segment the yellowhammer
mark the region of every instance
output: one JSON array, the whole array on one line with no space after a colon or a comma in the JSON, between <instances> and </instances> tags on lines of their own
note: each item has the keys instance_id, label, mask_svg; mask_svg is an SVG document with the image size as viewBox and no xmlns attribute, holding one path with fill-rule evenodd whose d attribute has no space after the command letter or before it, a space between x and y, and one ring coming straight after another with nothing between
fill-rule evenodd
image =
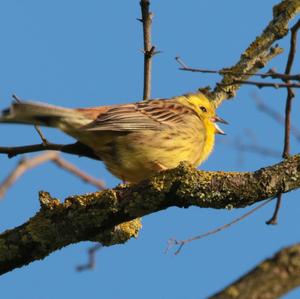
<instances>
[{"instance_id":1,"label":"yellowhammer","mask_svg":"<svg viewBox=\"0 0 300 299\"><path fill-rule=\"evenodd\" d=\"M56 127L91 148L99 158L103 161L110 172L124 181L131 182L137 182L150 176L156 172L175 167L182 161L187 161L196 166L202 163L212 151L216 133L225 134L217 125L216 122L227 123L216 115L214 106L204 95L199 94L188 94L168 99L160 99L127 104L77 109L71 109L31 102L14 102L10 108L3 111L0 117L0 122L32 124Z\"/></svg>"}]
</instances>

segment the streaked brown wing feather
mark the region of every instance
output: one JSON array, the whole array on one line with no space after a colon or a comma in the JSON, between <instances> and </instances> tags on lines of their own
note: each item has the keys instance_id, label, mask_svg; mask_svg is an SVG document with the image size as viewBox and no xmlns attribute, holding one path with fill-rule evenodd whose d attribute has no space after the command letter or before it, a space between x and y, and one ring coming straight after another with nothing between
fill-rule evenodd
<instances>
[{"instance_id":1,"label":"streaked brown wing feather","mask_svg":"<svg viewBox=\"0 0 300 299\"><path fill-rule=\"evenodd\" d=\"M192 115L195 116L195 112L191 109L177 102L168 100L154 100L150 101L147 101L135 103L115 106L100 114L95 121L84 127L81 129L93 131L101 131L105 130L110 131L133 131L149 129L150 130L161 130L167 126L172 126L176 124L180 124L186 123L188 117Z\"/></svg>"}]
</instances>

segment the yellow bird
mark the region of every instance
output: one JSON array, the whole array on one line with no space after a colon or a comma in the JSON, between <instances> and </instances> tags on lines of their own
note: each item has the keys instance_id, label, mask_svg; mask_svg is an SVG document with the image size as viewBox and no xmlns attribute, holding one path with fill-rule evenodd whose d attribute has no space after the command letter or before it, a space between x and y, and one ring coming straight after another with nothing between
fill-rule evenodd
<instances>
[{"instance_id":1,"label":"yellow bird","mask_svg":"<svg viewBox=\"0 0 300 299\"><path fill-rule=\"evenodd\" d=\"M202 163L209 155L213 149L216 133L225 134L217 125L216 122L227 123L217 116L213 104L202 94L196 94L188 94L168 99L158 99L127 104L76 109L71 109L34 102L14 102L9 109L3 110L0 122L32 124L58 128L93 150L96 155L101 159L112 174L124 181L136 183L162 170L174 168L182 161L187 161L196 167Z\"/></svg>"}]
</instances>

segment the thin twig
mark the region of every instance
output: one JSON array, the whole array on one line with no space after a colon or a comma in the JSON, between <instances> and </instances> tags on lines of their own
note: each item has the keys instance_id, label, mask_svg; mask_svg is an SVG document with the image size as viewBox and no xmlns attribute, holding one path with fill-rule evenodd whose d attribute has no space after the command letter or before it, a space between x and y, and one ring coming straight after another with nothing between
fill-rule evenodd
<instances>
[{"instance_id":1,"label":"thin twig","mask_svg":"<svg viewBox=\"0 0 300 299\"><path fill-rule=\"evenodd\" d=\"M76 270L79 272L83 271L88 270L94 269L96 264L96 256L95 256L97 251L103 248L103 245L99 243L92 247L88 250L88 257L89 255L88 263L84 265L80 265L76 267Z\"/></svg>"},{"instance_id":2,"label":"thin twig","mask_svg":"<svg viewBox=\"0 0 300 299\"><path fill-rule=\"evenodd\" d=\"M292 101L294 97L294 93L290 86L287 90L287 95L285 113L285 128L283 158L287 158L289 156L290 152L290 145L291 117ZM290 50L289 52L288 59L285 71L286 75L290 74L294 60L296 52L297 38L297 34L298 30L300 27L300 20L298 20L298 22L292 27L291 32ZM284 81L288 84L291 83L287 80Z\"/></svg>"},{"instance_id":3,"label":"thin twig","mask_svg":"<svg viewBox=\"0 0 300 299\"><path fill-rule=\"evenodd\" d=\"M296 23L291 29L291 33L290 48L288 59L285 71L285 73L288 77L289 76L294 62L294 58L296 53L297 37L297 33L300 27L300 18ZM281 78L287 80L291 80L293 79L287 78Z\"/></svg>"},{"instance_id":4,"label":"thin twig","mask_svg":"<svg viewBox=\"0 0 300 299\"><path fill-rule=\"evenodd\" d=\"M40 137L42 141L42 142L45 146L48 142L44 135L43 134L39 126L38 125L34 125L34 127L36 131ZM19 103L22 102L22 99L17 96L16 94L12 94L12 98L17 102Z\"/></svg>"},{"instance_id":5,"label":"thin twig","mask_svg":"<svg viewBox=\"0 0 300 299\"><path fill-rule=\"evenodd\" d=\"M21 100L16 94L12 94L12 98L17 102L20 103L21 101Z\"/></svg>"},{"instance_id":6,"label":"thin twig","mask_svg":"<svg viewBox=\"0 0 300 299\"><path fill-rule=\"evenodd\" d=\"M238 142L225 142L231 145L237 150L244 152L249 152L261 155L265 157L266 156L277 158L280 157L280 152L273 149L261 146L253 143L254 144L245 144L243 143L239 140L236 141Z\"/></svg>"},{"instance_id":7,"label":"thin twig","mask_svg":"<svg viewBox=\"0 0 300 299\"><path fill-rule=\"evenodd\" d=\"M153 15L149 10L150 4L150 0L141 0L140 2L142 18L137 20L142 21L143 27L143 31L144 51L143 49L144 57L144 72L143 95L143 100L148 100L151 96L151 87L152 65L152 57L157 53L154 46L152 46L151 39L151 27ZM96 251L104 247L100 244L98 244L93 247L89 249L89 261L86 265L82 265L77 267L77 271L82 271L92 269L95 267L96 261L95 255Z\"/></svg>"},{"instance_id":8,"label":"thin twig","mask_svg":"<svg viewBox=\"0 0 300 299\"><path fill-rule=\"evenodd\" d=\"M271 218L267 221L266 222L267 225L276 225L278 222L278 214L281 207L282 197L282 193L279 193L277 197L275 209L273 214Z\"/></svg>"},{"instance_id":9,"label":"thin twig","mask_svg":"<svg viewBox=\"0 0 300 299\"><path fill-rule=\"evenodd\" d=\"M19 163L16 167L6 178L0 185L0 198L2 198L10 187L28 170L33 168L52 159L58 154L54 152L47 152L35 157L30 159L25 158L21 159Z\"/></svg>"},{"instance_id":10,"label":"thin twig","mask_svg":"<svg viewBox=\"0 0 300 299\"><path fill-rule=\"evenodd\" d=\"M41 139L43 144L46 145L48 144L48 142L41 130L39 126L38 125L34 125L34 127Z\"/></svg>"},{"instance_id":11,"label":"thin twig","mask_svg":"<svg viewBox=\"0 0 300 299\"><path fill-rule=\"evenodd\" d=\"M149 11L150 4L150 0L141 0L140 2L142 18L138 19L143 25L143 31L144 51L143 49L144 57L144 71L143 94L143 100L147 100L151 98L151 87L152 65L152 57L156 54L155 49L151 42L151 29L153 14ZM86 265L82 265L77 267L77 271L82 271L92 269L94 268L96 263L95 254L96 251L102 248L102 244L98 244L93 247L89 249L89 261Z\"/></svg>"},{"instance_id":12,"label":"thin twig","mask_svg":"<svg viewBox=\"0 0 300 299\"><path fill-rule=\"evenodd\" d=\"M61 156L57 155L51 160L56 164L56 165L72 173L76 176L80 177L81 179L87 183L88 183L97 187L98 189L103 190L105 189L105 184L102 180L98 179L95 178L84 172L77 167L71 163L63 159Z\"/></svg>"},{"instance_id":13,"label":"thin twig","mask_svg":"<svg viewBox=\"0 0 300 299\"><path fill-rule=\"evenodd\" d=\"M253 93L253 95L252 96L255 101L256 105L259 110L263 112L269 116L277 122L282 125L286 124L285 123L285 118L278 112L270 106L267 106L259 97L257 93ZM300 143L300 130L296 127L291 124L290 127L291 133Z\"/></svg>"},{"instance_id":14,"label":"thin twig","mask_svg":"<svg viewBox=\"0 0 300 299\"><path fill-rule=\"evenodd\" d=\"M264 73L258 73L260 72L254 73L238 73L233 71L229 69L215 70L210 69L194 68L188 66L183 62L181 58L177 56L175 59L181 67L178 69L184 71L195 72L206 73L223 75L224 74L229 74L241 76L242 75L253 76L257 76L262 78L266 78L269 77L273 79L278 79L289 80L300 81L300 74L289 75L276 72L274 69L270 69L268 72Z\"/></svg>"},{"instance_id":15,"label":"thin twig","mask_svg":"<svg viewBox=\"0 0 300 299\"><path fill-rule=\"evenodd\" d=\"M291 119L292 101L295 95L291 87L287 87L287 94L285 112L284 140L284 146L282 156L285 159L289 157L290 153L290 145L291 123ZM287 62L285 72L286 75L289 75L291 71L293 65L296 52L297 34L298 30L300 27L300 19L291 29L291 33L290 48ZM273 215L270 220L265 223L269 225L274 225L278 223L278 216L281 205L282 199L282 193L279 193L277 199L276 206ZM290 80L282 79L286 84L290 84Z\"/></svg>"},{"instance_id":16,"label":"thin twig","mask_svg":"<svg viewBox=\"0 0 300 299\"><path fill-rule=\"evenodd\" d=\"M270 87L278 89L279 88L300 88L300 83L293 83L289 82L287 83L273 82L269 82L251 81L235 80L231 83L227 84L223 84L220 86L228 86L237 84L252 85L253 85L259 88Z\"/></svg>"},{"instance_id":17,"label":"thin twig","mask_svg":"<svg viewBox=\"0 0 300 299\"><path fill-rule=\"evenodd\" d=\"M19 163L15 168L4 180L0 185L0 198L3 198L7 191L25 172L42 164L49 161L53 161L57 165L62 168L72 173L86 182L92 185L101 190L106 189L103 181L94 178L79 169L74 165L61 158L58 153L51 151L42 154L33 158L29 158L21 159Z\"/></svg>"},{"instance_id":18,"label":"thin twig","mask_svg":"<svg viewBox=\"0 0 300 299\"><path fill-rule=\"evenodd\" d=\"M153 15L149 10L150 5L150 1L148 0L141 0L140 2L142 18L138 20L142 21L143 27L143 31L144 51L143 49L144 57L144 75L143 96L143 100L147 100L150 99L151 95L151 86L152 64L152 58L155 53L155 48L156 47L152 46L151 39L151 27Z\"/></svg>"},{"instance_id":19,"label":"thin twig","mask_svg":"<svg viewBox=\"0 0 300 299\"><path fill-rule=\"evenodd\" d=\"M100 160L100 157L96 156L96 155L92 149L85 145L79 142L76 142L72 144L65 144L67 145L60 144L56 144L47 142L47 144L42 144L44 143L25 146L11 147L0 147L0 154L7 154L9 158L11 158L21 154L36 152L49 150L53 150L62 152L74 155L83 156L93 159L98 160Z\"/></svg>"},{"instance_id":20,"label":"thin twig","mask_svg":"<svg viewBox=\"0 0 300 299\"><path fill-rule=\"evenodd\" d=\"M180 253L184 245L191 242L204 238L208 236L219 232L237 223L246 218L253 213L260 209L267 204L273 200L275 198L270 198L241 216L228 223L217 228L209 231L203 234L199 235L198 236L183 240L170 239L168 242L167 249L166 247L165 254L169 251L171 247L179 245L178 246L180 247L175 251L174 255L176 255Z\"/></svg>"}]
</instances>

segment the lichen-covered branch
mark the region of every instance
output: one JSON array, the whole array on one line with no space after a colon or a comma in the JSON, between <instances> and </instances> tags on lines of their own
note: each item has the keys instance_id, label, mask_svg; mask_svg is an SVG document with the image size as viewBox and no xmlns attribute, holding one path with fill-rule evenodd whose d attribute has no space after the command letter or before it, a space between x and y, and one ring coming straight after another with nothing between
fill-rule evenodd
<instances>
[{"instance_id":1,"label":"lichen-covered branch","mask_svg":"<svg viewBox=\"0 0 300 299\"><path fill-rule=\"evenodd\" d=\"M243 299L247 299L251 298L256 299L273 299L278 298L300 285L300 244L296 244L280 251L271 258L264 261L258 265L252 270L217 294L213 295L210 299L232 299L236 298Z\"/></svg>"},{"instance_id":2,"label":"lichen-covered branch","mask_svg":"<svg viewBox=\"0 0 300 299\"><path fill-rule=\"evenodd\" d=\"M235 92L239 89L240 84L232 84L233 82L244 81L251 76L249 74L254 73L265 66L270 60L282 52L282 49L272 46L275 42L287 35L289 22L300 12L300 0L284 0L273 8L273 18L264 30L261 35L257 37L243 53L239 61L234 66L227 68L222 80L216 87L212 93L209 93L209 97L213 99L217 107L221 104L223 100L231 98L235 96Z\"/></svg>"},{"instance_id":3,"label":"lichen-covered branch","mask_svg":"<svg viewBox=\"0 0 300 299\"><path fill-rule=\"evenodd\" d=\"M70 244L86 240L98 241L108 246L113 244L125 242L129 238L136 235L140 227L139 220L130 221L148 214L174 206L186 208L190 206L217 208L237 208L246 206L254 203L300 187L300 155L295 155L278 164L251 172L217 172L199 171L184 163L174 169L160 173L150 179L133 186L119 186L115 188L85 195L80 195L67 198L63 203L44 192L40 193L41 210L27 222L20 226L0 234L0 274L45 257L54 251Z\"/></svg>"}]
</instances>

